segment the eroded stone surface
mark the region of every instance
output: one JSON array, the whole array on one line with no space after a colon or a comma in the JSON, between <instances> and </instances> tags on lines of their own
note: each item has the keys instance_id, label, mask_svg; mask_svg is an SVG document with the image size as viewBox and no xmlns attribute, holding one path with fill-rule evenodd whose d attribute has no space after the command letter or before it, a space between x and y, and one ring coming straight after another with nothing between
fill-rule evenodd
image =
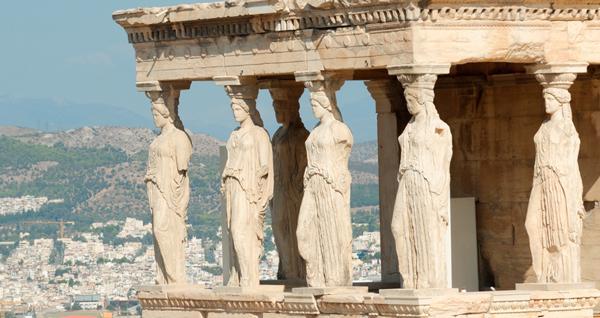
<instances>
[{"instance_id":1,"label":"eroded stone surface","mask_svg":"<svg viewBox=\"0 0 600 318\"><path fill-rule=\"evenodd\" d=\"M274 134L272 138L274 173L275 181L273 199L271 203L272 227L279 259L277 279L292 280L303 282L306 276L306 271L304 261L299 253L296 233L301 202L304 193L303 178L307 163L305 143L309 133L302 122L299 112L299 98L304 90L302 83L288 81L288 82L270 83L269 90L272 97L277 121L282 125Z\"/></svg>"},{"instance_id":2,"label":"eroded stone surface","mask_svg":"<svg viewBox=\"0 0 600 318\"><path fill-rule=\"evenodd\" d=\"M177 111L179 91L175 91L172 87L152 91L148 94L152 102L152 113L156 127L162 131L150 145L146 175L144 179L146 183L150 207L152 211L152 228L154 239L154 247L157 269L156 284L182 284L186 282L185 263L185 243L187 239L187 234L185 224L190 193L188 171L188 167L192 152L191 138L185 132Z\"/></svg>"},{"instance_id":3,"label":"eroded stone surface","mask_svg":"<svg viewBox=\"0 0 600 318\"><path fill-rule=\"evenodd\" d=\"M561 73L568 70L558 69L535 74L544 88L545 108L548 116L534 137L536 152L533 184L525 224L529 238L532 255L533 269L539 283L578 283L581 279L581 258L580 249L582 234L582 220L585 215L583 203L583 186L578 163L580 139L573 123L569 89L576 77L576 73Z\"/></svg>"},{"instance_id":4,"label":"eroded stone surface","mask_svg":"<svg viewBox=\"0 0 600 318\"><path fill-rule=\"evenodd\" d=\"M264 222L265 212L272 196L273 190L273 161L271 143L268 133L263 127L262 119L256 108L256 97L259 89L254 83L245 85L228 85L226 89L231 98L231 105L235 120L240 123L240 127L233 131L227 143L227 160L222 176L222 190L224 197L227 218L230 262L231 267L229 280L225 285L232 286L250 287L259 285L259 264L264 234Z\"/></svg>"},{"instance_id":5,"label":"eroded stone surface","mask_svg":"<svg viewBox=\"0 0 600 318\"><path fill-rule=\"evenodd\" d=\"M319 119L319 124L313 129L305 143L308 163L304 175L304 194L300 208L297 233L300 254L306 263L306 279L309 287L337 286L352 286L352 229L350 215L350 191L351 177L348 167L348 161L354 138L349 128L341 120L341 115L335 101L335 91L342 85L330 80L312 82L308 84L311 90L311 103L314 115Z\"/></svg>"},{"instance_id":6,"label":"eroded stone surface","mask_svg":"<svg viewBox=\"0 0 600 318\"><path fill-rule=\"evenodd\" d=\"M452 155L452 137L449 126L441 120L434 104L434 87L437 77L436 73L421 73L431 72L433 68L416 66L406 70L400 69L398 77L403 86L408 109L413 116L398 139L401 151L398 178L399 182L392 222L392 230L396 244L398 258L399 270L404 288L441 288L450 287L448 272L450 268L448 258L449 254L450 186L450 162ZM396 73L395 69L389 71Z\"/></svg>"}]
</instances>

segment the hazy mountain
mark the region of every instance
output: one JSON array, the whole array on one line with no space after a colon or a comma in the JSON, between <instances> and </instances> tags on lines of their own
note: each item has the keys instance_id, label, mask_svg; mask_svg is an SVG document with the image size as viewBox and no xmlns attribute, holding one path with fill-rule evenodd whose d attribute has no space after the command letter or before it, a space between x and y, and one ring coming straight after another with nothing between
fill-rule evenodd
<instances>
[{"instance_id":1,"label":"hazy mountain","mask_svg":"<svg viewBox=\"0 0 600 318\"><path fill-rule=\"evenodd\" d=\"M67 101L60 101L49 99L17 98L12 97L0 96L0 113L10 115L0 116L0 125L7 125L29 127L46 131L57 131L71 129L84 126L92 126L96 125L138 127L148 127L152 123L149 115L146 117L123 108L109 105L93 104L84 104Z\"/></svg>"},{"instance_id":2,"label":"hazy mountain","mask_svg":"<svg viewBox=\"0 0 600 318\"><path fill-rule=\"evenodd\" d=\"M25 142L53 146L60 143L69 148L102 148L108 146L121 150L130 155L135 153L147 151L149 145L156 136L156 132L147 128L107 127L85 127L63 131L53 132L45 132L34 129L10 126L0 126L0 135L10 136ZM192 140L194 153L200 155L219 155L219 147L224 143L213 137L203 134L188 132Z\"/></svg>"}]
</instances>

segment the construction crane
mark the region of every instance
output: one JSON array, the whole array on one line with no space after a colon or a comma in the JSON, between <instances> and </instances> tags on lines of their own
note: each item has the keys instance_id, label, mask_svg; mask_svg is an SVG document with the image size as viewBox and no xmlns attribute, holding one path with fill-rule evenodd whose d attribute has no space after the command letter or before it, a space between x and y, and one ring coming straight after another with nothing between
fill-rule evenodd
<instances>
[{"instance_id":1,"label":"construction crane","mask_svg":"<svg viewBox=\"0 0 600 318\"><path fill-rule=\"evenodd\" d=\"M37 221L26 221L22 223L25 224L58 224L59 226L59 230L58 235L59 233L59 239L63 239L64 237L64 232L65 224L70 225L72 225L76 223L72 221L62 221L64 220L56 221L47 221L39 220Z\"/></svg>"}]
</instances>

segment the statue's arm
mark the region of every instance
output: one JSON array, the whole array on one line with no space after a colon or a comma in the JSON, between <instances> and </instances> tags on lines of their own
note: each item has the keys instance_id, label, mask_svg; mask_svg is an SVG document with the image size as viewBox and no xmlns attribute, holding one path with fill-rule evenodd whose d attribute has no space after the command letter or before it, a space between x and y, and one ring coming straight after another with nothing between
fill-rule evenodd
<instances>
[{"instance_id":1,"label":"statue's arm","mask_svg":"<svg viewBox=\"0 0 600 318\"><path fill-rule=\"evenodd\" d=\"M175 146L176 158L176 163L179 173L184 175L187 173L192 153L192 147L191 143L187 137L188 136L183 136L179 135L177 139Z\"/></svg>"},{"instance_id":2,"label":"statue's arm","mask_svg":"<svg viewBox=\"0 0 600 318\"><path fill-rule=\"evenodd\" d=\"M264 130L259 137L258 147L259 167L259 184L261 196L260 199L259 204L262 208L266 208L273 194L274 182L273 159L272 146L268 134Z\"/></svg>"}]
</instances>

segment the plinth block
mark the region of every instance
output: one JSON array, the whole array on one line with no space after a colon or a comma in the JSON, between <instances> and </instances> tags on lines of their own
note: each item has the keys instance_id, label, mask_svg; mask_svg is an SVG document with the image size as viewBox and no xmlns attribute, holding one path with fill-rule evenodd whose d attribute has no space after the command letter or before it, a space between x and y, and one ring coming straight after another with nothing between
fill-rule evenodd
<instances>
[{"instance_id":1,"label":"plinth block","mask_svg":"<svg viewBox=\"0 0 600 318\"><path fill-rule=\"evenodd\" d=\"M581 290L596 289L596 283L592 282L583 282L579 283L526 283L516 284L516 290L523 291L560 291Z\"/></svg>"},{"instance_id":2,"label":"plinth block","mask_svg":"<svg viewBox=\"0 0 600 318\"><path fill-rule=\"evenodd\" d=\"M368 294L368 286L342 286L340 287L303 287L293 288L291 292L298 294L306 294L316 296L328 295L337 294Z\"/></svg>"},{"instance_id":3,"label":"plinth block","mask_svg":"<svg viewBox=\"0 0 600 318\"><path fill-rule=\"evenodd\" d=\"M379 294L387 298L388 297L426 297L449 296L457 293L460 291L456 288L428 288L426 289L384 289L379 291Z\"/></svg>"},{"instance_id":4,"label":"plinth block","mask_svg":"<svg viewBox=\"0 0 600 318\"><path fill-rule=\"evenodd\" d=\"M258 285L260 286L248 287L242 287L222 286L214 288L213 291L218 294L253 294L276 293L284 293L285 285Z\"/></svg>"}]
</instances>

